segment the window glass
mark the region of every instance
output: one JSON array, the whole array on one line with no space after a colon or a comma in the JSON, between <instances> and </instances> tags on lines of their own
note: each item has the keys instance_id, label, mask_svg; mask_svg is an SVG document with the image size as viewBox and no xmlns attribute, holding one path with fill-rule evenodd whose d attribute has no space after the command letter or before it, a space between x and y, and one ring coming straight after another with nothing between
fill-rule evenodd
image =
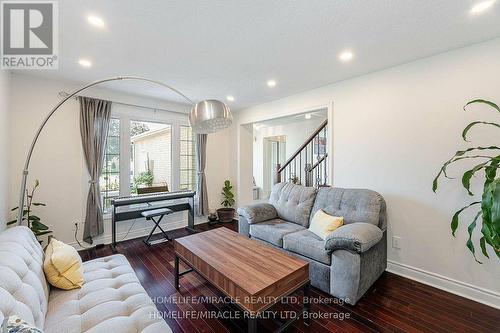
<instances>
[{"instance_id":1,"label":"window glass","mask_svg":"<svg viewBox=\"0 0 500 333\"><path fill-rule=\"evenodd\" d=\"M110 207L110 202L112 198L119 197L120 193L120 120L113 118L110 121L107 138L105 156L103 168L99 183L100 187L103 211L108 211Z\"/></svg>"},{"instance_id":2,"label":"window glass","mask_svg":"<svg viewBox=\"0 0 500 333\"><path fill-rule=\"evenodd\" d=\"M130 180L131 192L139 194L171 190L172 176L172 126L168 124L139 121L130 121L130 135L131 157L130 166L131 176Z\"/></svg>"},{"instance_id":3,"label":"window glass","mask_svg":"<svg viewBox=\"0 0 500 333\"><path fill-rule=\"evenodd\" d=\"M193 133L190 126L180 126L180 181L179 190L195 190L196 186L195 167L195 141Z\"/></svg>"}]
</instances>

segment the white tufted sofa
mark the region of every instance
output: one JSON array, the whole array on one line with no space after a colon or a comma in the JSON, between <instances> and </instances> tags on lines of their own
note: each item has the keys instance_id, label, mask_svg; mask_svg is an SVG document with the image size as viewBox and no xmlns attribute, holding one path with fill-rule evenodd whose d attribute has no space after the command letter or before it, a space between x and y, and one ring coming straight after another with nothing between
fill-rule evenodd
<instances>
[{"instance_id":1,"label":"white tufted sofa","mask_svg":"<svg viewBox=\"0 0 500 333\"><path fill-rule=\"evenodd\" d=\"M84 270L84 284L81 289L66 291L48 287L43 271L43 250L30 230L25 227L14 227L0 233L0 323L8 316L17 315L29 323L41 329L46 333L111 332L129 333L136 332L150 333L157 332L172 332L165 321L160 317L159 313L139 281L128 261L123 255L115 255L82 263Z\"/></svg>"}]
</instances>

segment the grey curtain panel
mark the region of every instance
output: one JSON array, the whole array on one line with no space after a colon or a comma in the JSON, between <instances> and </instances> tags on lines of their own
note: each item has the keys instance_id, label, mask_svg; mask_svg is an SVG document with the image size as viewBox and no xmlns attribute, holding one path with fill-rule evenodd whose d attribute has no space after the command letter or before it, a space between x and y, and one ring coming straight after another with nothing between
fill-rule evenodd
<instances>
[{"instance_id":1,"label":"grey curtain panel","mask_svg":"<svg viewBox=\"0 0 500 333\"><path fill-rule=\"evenodd\" d=\"M205 174L206 158L207 134L196 134L196 163L198 179L197 180L197 193L196 212L198 216L204 215L208 215L209 211L208 201L208 197Z\"/></svg>"},{"instance_id":2,"label":"grey curtain panel","mask_svg":"<svg viewBox=\"0 0 500 333\"><path fill-rule=\"evenodd\" d=\"M99 185L99 180L104 163L107 136L110 120L112 102L84 97L78 97L80 105L80 130L83 149L87 167L90 177L89 186L89 190L87 198L86 214L84 228L83 240L91 244L94 242L92 238L104 232L102 206Z\"/></svg>"}]
</instances>

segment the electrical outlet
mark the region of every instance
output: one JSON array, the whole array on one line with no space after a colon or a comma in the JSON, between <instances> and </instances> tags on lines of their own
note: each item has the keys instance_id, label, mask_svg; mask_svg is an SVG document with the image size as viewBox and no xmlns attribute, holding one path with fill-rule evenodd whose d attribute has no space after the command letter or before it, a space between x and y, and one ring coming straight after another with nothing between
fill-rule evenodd
<instances>
[{"instance_id":1,"label":"electrical outlet","mask_svg":"<svg viewBox=\"0 0 500 333\"><path fill-rule=\"evenodd\" d=\"M392 247L397 249L401 249L401 245L403 244L401 244L402 240L401 237L397 236L393 236L392 239Z\"/></svg>"}]
</instances>

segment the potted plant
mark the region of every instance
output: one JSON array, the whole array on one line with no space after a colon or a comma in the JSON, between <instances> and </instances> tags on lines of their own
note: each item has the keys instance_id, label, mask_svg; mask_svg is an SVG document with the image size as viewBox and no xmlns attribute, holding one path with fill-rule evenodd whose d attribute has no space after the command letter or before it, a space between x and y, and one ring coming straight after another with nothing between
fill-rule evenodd
<instances>
[{"instance_id":1,"label":"potted plant","mask_svg":"<svg viewBox=\"0 0 500 333\"><path fill-rule=\"evenodd\" d=\"M27 188L26 192L27 200L22 212L22 221L26 221L28 228L30 228L37 238L40 236L47 234L52 233L46 225L42 223L40 218L33 214L32 207L35 206L47 206L43 203L34 201L36 191L39 186L39 181L35 180L34 184L30 192ZM18 219L7 222L7 225L11 225L17 222ZM16 207L11 210L14 211L19 210L19 207ZM41 244L42 242L40 239L39 241Z\"/></svg>"},{"instance_id":2,"label":"potted plant","mask_svg":"<svg viewBox=\"0 0 500 333\"><path fill-rule=\"evenodd\" d=\"M236 211L232 207L235 202L234 195L232 191L232 186L229 180L225 180L224 185L221 193L223 200L221 204L224 208L217 209L217 213L219 218L219 222L232 222L234 217L234 212Z\"/></svg>"},{"instance_id":3,"label":"potted plant","mask_svg":"<svg viewBox=\"0 0 500 333\"><path fill-rule=\"evenodd\" d=\"M478 221L482 222L480 230L481 236L479 242L480 249L484 256L489 258L488 249L492 250L500 259L500 178L497 173L500 166L500 155L498 155L500 147L495 141L490 145L475 147L470 147L456 152L441 168L433 183L433 191L436 192L438 185L438 179L442 176L450 178L447 173L447 168L450 164L466 159L478 160L481 162L465 172L462 176L461 182L463 187L470 196L474 196L470 189L472 177L477 176L482 172L481 178L483 182L482 195L480 200L478 199L455 212L452 218L451 225L452 235L454 236L459 224L459 218L461 213L471 207L478 207L474 216L467 229L469 236L466 245L478 263L480 263L476 258L476 252L472 237ZM464 128L462 133L462 137L464 141L468 142L467 135L470 129L478 125L485 125L500 128L500 123L480 121L474 121ZM500 107L492 102L479 99L470 102L465 105L464 110L467 110L467 106L477 103L486 104L494 110L500 113Z\"/></svg>"}]
</instances>

